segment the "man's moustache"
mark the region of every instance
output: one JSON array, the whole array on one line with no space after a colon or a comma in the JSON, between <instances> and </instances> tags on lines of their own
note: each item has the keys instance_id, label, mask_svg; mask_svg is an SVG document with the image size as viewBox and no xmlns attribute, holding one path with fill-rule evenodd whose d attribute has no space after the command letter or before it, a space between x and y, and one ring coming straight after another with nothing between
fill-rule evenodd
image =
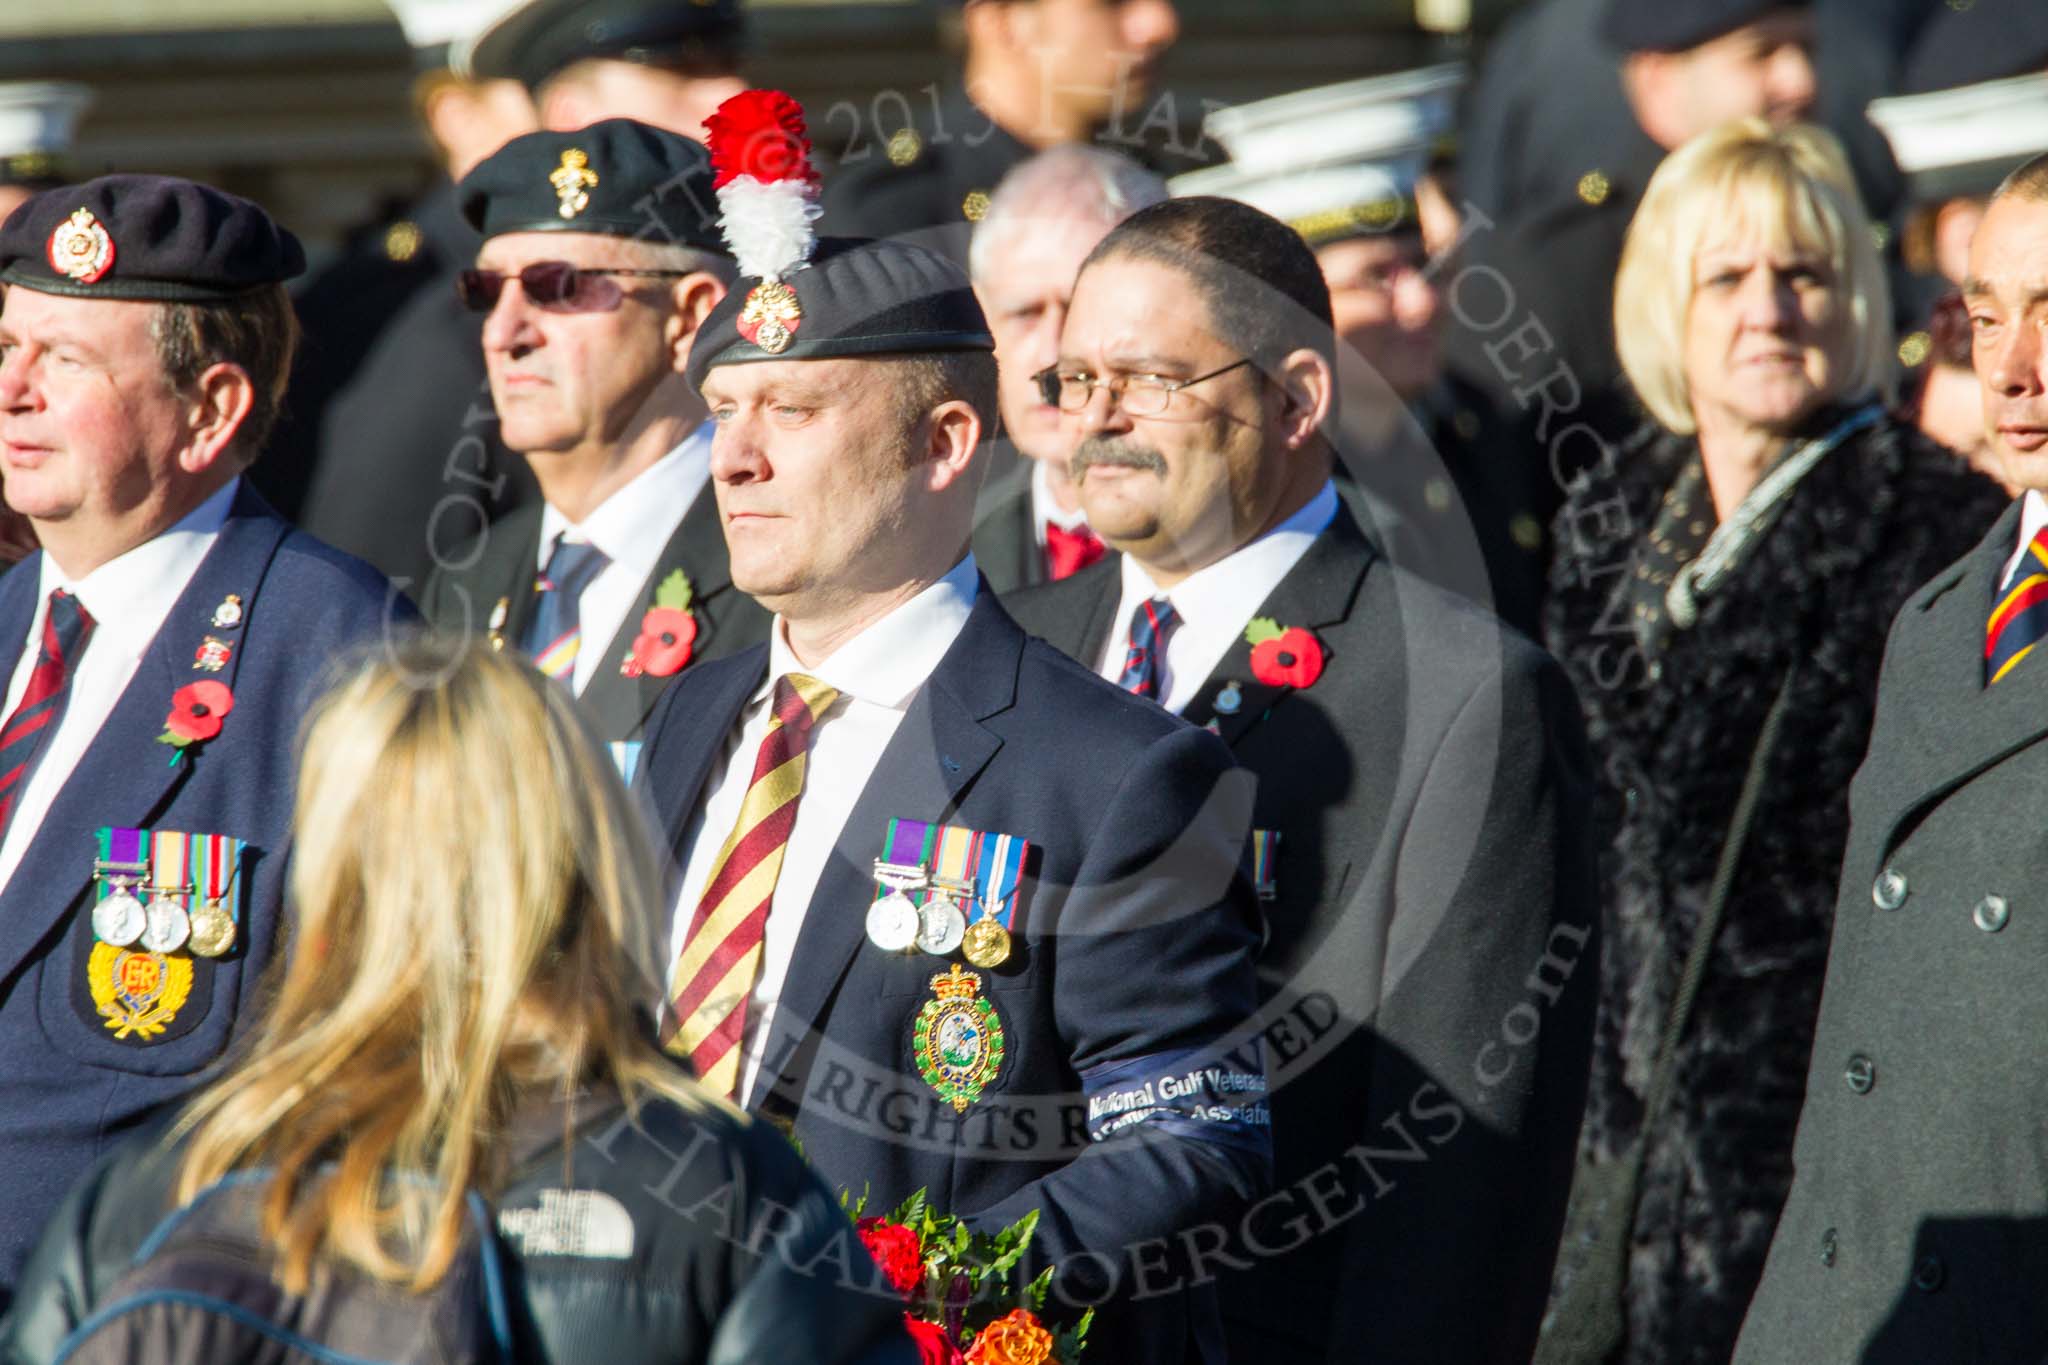
<instances>
[{"instance_id":1,"label":"man's moustache","mask_svg":"<svg viewBox=\"0 0 2048 1365\"><path fill-rule=\"evenodd\" d=\"M1077 480L1092 466L1110 466L1140 469L1162 476L1167 473L1164 458L1155 450L1129 441L1093 439L1082 442L1069 462L1069 476Z\"/></svg>"}]
</instances>

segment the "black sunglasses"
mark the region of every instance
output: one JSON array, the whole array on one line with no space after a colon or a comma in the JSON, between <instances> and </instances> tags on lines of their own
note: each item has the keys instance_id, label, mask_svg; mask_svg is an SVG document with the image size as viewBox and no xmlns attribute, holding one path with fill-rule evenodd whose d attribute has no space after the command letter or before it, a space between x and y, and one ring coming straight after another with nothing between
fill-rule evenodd
<instances>
[{"instance_id":1,"label":"black sunglasses","mask_svg":"<svg viewBox=\"0 0 2048 1365\"><path fill-rule=\"evenodd\" d=\"M542 310L570 313L610 311L618 306L624 296L622 290L610 277L678 278L689 272L673 270L593 268L579 267L563 261L542 261L527 265L515 274L528 300ZM456 276L457 297L471 311L488 312L496 305L509 276L503 271L466 268Z\"/></svg>"}]
</instances>

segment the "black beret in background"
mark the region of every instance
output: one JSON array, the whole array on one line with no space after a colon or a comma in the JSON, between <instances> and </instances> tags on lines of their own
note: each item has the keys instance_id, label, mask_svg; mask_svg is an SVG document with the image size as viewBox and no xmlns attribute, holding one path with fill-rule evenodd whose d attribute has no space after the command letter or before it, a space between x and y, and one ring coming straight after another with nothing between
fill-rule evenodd
<instances>
[{"instance_id":1,"label":"black beret in background","mask_svg":"<svg viewBox=\"0 0 2048 1365\"><path fill-rule=\"evenodd\" d=\"M796 316L777 306L778 285L743 276L707 318L692 347L686 376L692 387L700 387L710 367L757 361L931 353L995 348L987 322L964 271L946 257L902 241L821 238L809 265L784 276L780 284L795 296ZM742 325L756 332L750 341Z\"/></svg>"},{"instance_id":2,"label":"black beret in background","mask_svg":"<svg viewBox=\"0 0 2048 1365\"><path fill-rule=\"evenodd\" d=\"M1808 8L1811 0L1611 0L1601 24L1601 36L1620 52L1679 52L1695 47L1761 19L1775 11Z\"/></svg>"},{"instance_id":3,"label":"black beret in background","mask_svg":"<svg viewBox=\"0 0 2048 1365\"><path fill-rule=\"evenodd\" d=\"M2048 0L1977 0L1966 8L1939 6L1917 38L1905 61L1901 77L1902 93L1917 94L2048 71Z\"/></svg>"},{"instance_id":4,"label":"black beret in background","mask_svg":"<svg viewBox=\"0 0 2048 1365\"><path fill-rule=\"evenodd\" d=\"M531 88L579 60L605 58L657 65L667 64L725 66L735 61L744 43L746 27L739 0L531 0L482 31L454 58L458 69L475 78L515 78Z\"/></svg>"},{"instance_id":5,"label":"black beret in background","mask_svg":"<svg viewBox=\"0 0 2048 1365\"><path fill-rule=\"evenodd\" d=\"M545 131L519 135L473 169L457 186L457 201L463 217L486 238L512 232L557 231L604 234L676 244L723 255L729 254L717 225L718 210L708 152L702 144L681 135L627 119L609 119L572 132Z\"/></svg>"},{"instance_id":6,"label":"black beret in background","mask_svg":"<svg viewBox=\"0 0 2048 1365\"><path fill-rule=\"evenodd\" d=\"M49 293L96 298L201 303L226 301L302 274L306 261L299 241L254 203L190 180L148 175L111 175L81 184L45 190L23 203L0 224L0 282Z\"/></svg>"}]
</instances>

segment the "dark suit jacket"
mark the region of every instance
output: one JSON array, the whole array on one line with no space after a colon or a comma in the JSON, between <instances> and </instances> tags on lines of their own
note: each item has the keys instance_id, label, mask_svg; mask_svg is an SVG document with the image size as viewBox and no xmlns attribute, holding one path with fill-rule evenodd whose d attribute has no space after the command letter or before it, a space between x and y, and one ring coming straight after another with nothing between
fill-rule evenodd
<instances>
[{"instance_id":1,"label":"dark suit jacket","mask_svg":"<svg viewBox=\"0 0 2048 1365\"><path fill-rule=\"evenodd\" d=\"M1868 755L1850 787L1850 831L1810 1072L1794 1152L1795 1176L1737 1352L1738 1361L1845 1359L1966 1363L2041 1359L2048 1339L2048 1237L2041 1232L2048 1205L2048 1076L2039 1063L2040 1038L2048 1034L2048 860L2038 803L2048 784L2048 659L2037 649L1993 689L1983 686L1984 632L2003 564L2017 546L2017 502L1973 552L1926 584L1898 614L1887 647Z\"/></svg>"},{"instance_id":2,"label":"dark suit jacket","mask_svg":"<svg viewBox=\"0 0 2048 1365\"><path fill-rule=\"evenodd\" d=\"M540 499L529 467L501 443L481 342L482 315L467 310L456 296L455 275L472 263L481 240L456 211L452 187L444 184L420 204L417 217L434 269L403 305L378 314L379 333L344 375L323 407L308 411L301 420L318 422L306 459L304 504L296 519L308 532L367 560L415 595L439 563L462 563L458 551L490 523Z\"/></svg>"},{"instance_id":3,"label":"dark suit jacket","mask_svg":"<svg viewBox=\"0 0 2048 1365\"><path fill-rule=\"evenodd\" d=\"M1253 824L1282 836L1258 973L1274 1109L1277 1194L1234 1252L1240 1263L1222 1280L1233 1360L1526 1361L1534 1341L1558 1236L1585 1086L1599 955L1589 843L1582 822L1588 775L1574 697L1554 660L1483 612L1389 565L1343 510L1256 613L1315 633L1327 653L1323 676L1303 691L1258 683L1240 639L1183 714L1214 728L1259 780ZM1073 578L1012 599L1019 622L1087 663L1099 658L1115 624L1121 573L1115 556ZM1227 688L1242 698L1233 710L1217 708Z\"/></svg>"},{"instance_id":4,"label":"dark suit jacket","mask_svg":"<svg viewBox=\"0 0 2048 1365\"><path fill-rule=\"evenodd\" d=\"M1104 1097L1213 1066L1264 1081L1256 1043L1234 1033L1252 1009L1255 921L1248 889L1234 873L1245 830L1247 788L1214 738L1105 684L1019 631L984 586L964 630L919 693L865 788L810 902L750 1107L784 1117L829 1183L870 1194L885 1209L922 1186L936 1206L996 1226L1040 1210L1035 1256L1065 1263L1067 1301L1148 1290L1144 1305L1113 1304L1090 1335L1090 1354L1122 1363L1216 1359L1214 1292L1180 1262L1184 1229L1234 1222L1267 1182L1271 1159L1260 1094L1234 1090L1214 1113L1174 1101L1098 1141ZM888 954L866 941L862 916L876 893L871 871L893 816L1018 835L1033 844L1014 955L981 975L1008 1042L988 1091L962 1114L935 1096L912 1063L912 1028L946 961L920 953ZM689 670L665 695L649 721L640 781L676 853L747 699L765 679L766 646Z\"/></svg>"},{"instance_id":5,"label":"dark suit jacket","mask_svg":"<svg viewBox=\"0 0 2048 1365\"><path fill-rule=\"evenodd\" d=\"M498 600L507 602L507 617L500 632L508 647L516 647L538 602L534 588L543 507L527 506L493 527L449 561L463 568L435 570L421 599L424 612L437 629L462 633L483 632ZM708 486L702 489L663 551L656 568L638 598L648 608L662 579L679 567L688 575L694 590L692 609L698 624L691 662L721 657L767 640L772 615L732 585L727 551L713 494ZM670 678L650 676L629 678L620 673L638 633L640 615L636 610L625 618L578 701L606 740L633 740Z\"/></svg>"},{"instance_id":6,"label":"dark suit jacket","mask_svg":"<svg viewBox=\"0 0 2048 1365\"><path fill-rule=\"evenodd\" d=\"M989 480L978 502L972 544L974 556L992 590L1001 595L1049 580L1045 551L1037 540L1031 484L1032 464L1021 458L1012 468Z\"/></svg>"},{"instance_id":7,"label":"dark suit jacket","mask_svg":"<svg viewBox=\"0 0 2048 1365\"><path fill-rule=\"evenodd\" d=\"M298 730L338 658L378 640L387 621L411 619L412 607L367 566L294 531L246 487L237 497L217 540L168 617L108 719L62 787L0 901L0 1192L0 1282L9 1285L62 1194L108 1144L190 1092L242 1027L255 980L273 951L284 893ZM117 1039L98 1014L88 986L96 831L104 825L221 834L247 840L242 867L245 914L238 947L218 961L193 958L191 991L160 1037ZM216 737L184 750L175 764L159 738L176 689L207 677L229 685L236 701ZM0 639L10 643L4 667L13 669L39 603L39 553L0 577ZM195 671L195 652L209 635L232 645L232 657L219 673ZM231 630L211 625L214 609L231 593L242 598L243 621Z\"/></svg>"}]
</instances>

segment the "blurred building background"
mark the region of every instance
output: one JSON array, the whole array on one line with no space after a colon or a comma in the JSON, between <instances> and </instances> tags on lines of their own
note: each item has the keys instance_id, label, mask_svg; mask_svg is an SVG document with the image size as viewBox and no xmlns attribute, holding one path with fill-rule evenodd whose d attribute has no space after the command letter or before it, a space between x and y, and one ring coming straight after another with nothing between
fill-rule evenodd
<instances>
[{"instance_id":1,"label":"blurred building background","mask_svg":"<svg viewBox=\"0 0 2048 1365\"><path fill-rule=\"evenodd\" d=\"M0 80L71 80L86 83L98 96L82 122L71 168L80 178L112 169L157 171L199 178L259 200L302 235L318 259L352 226L376 219L382 206L409 197L431 174L430 154L411 114L412 63L396 23L380 0L7 0L0 7ZM1182 127L1191 169L1206 153L1197 134L1205 107L1466 55L1473 34L1493 28L1516 0L1179 0L1184 33L1166 65L1164 91L1132 121ZM815 139L828 150L859 126L875 127L874 100L925 98L953 67L945 36L952 7L938 0L750 0L756 36L748 77L789 90L807 103Z\"/></svg>"}]
</instances>

